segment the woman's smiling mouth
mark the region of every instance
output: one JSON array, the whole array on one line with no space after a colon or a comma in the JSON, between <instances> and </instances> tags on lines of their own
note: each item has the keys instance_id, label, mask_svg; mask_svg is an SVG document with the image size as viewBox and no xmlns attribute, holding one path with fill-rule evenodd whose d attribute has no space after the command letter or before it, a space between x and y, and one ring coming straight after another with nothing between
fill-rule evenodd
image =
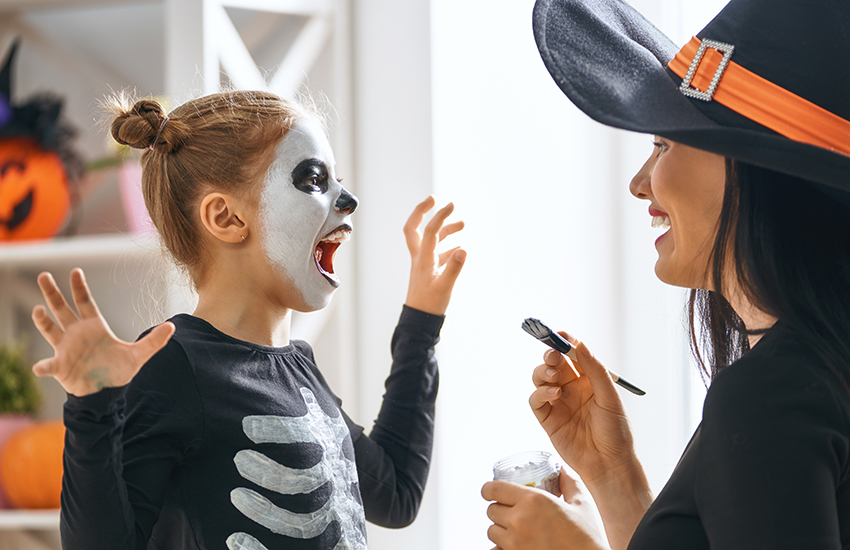
<instances>
[{"instance_id":1,"label":"woman's smiling mouth","mask_svg":"<svg viewBox=\"0 0 850 550\"><path fill-rule=\"evenodd\" d=\"M652 218L651 224L653 228L658 228L669 229L671 225L670 218L667 213L651 207L649 209L649 213Z\"/></svg>"}]
</instances>

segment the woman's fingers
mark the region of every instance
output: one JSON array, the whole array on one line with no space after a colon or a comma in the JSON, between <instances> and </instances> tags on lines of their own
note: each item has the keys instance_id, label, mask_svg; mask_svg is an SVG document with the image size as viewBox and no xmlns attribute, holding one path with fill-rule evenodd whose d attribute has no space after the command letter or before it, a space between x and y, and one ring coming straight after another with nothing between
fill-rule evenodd
<instances>
[{"instance_id":1,"label":"woman's fingers","mask_svg":"<svg viewBox=\"0 0 850 550\"><path fill-rule=\"evenodd\" d=\"M561 494L566 502L571 503L573 502L574 498L582 492L578 479L570 475L562 465L559 478L559 486Z\"/></svg>"},{"instance_id":2,"label":"woman's fingers","mask_svg":"<svg viewBox=\"0 0 850 550\"><path fill-rule=\"evenodd\" d=\"M547 419L552 409L552 403L561 397L562 391L561 386L553 386L545 385L536 389L529 397L529 404L537 420L542 423Z\"/></svg>"},{"instance_id":3,"label":"woman's fingers","mask_svg":"<svg viewBox=\"0 0 850 550\"><path fill-rule=\"evenodd\" d=\"M44 306L39 305L34 307L32 317L35 326L51 346L55 349L61 341L64 334L62 330L49 316Z\"/></svg>"},{"instance_id":4,"label":"woman's fingers","mask_svg":"<svg viewBox=\"0 0 850 550\"><path fill-rule=\"evenodd\" d=\"M582 371L586 375L597 398L604 400L612 399L619 402L619 400L613 380L604 365L596 359L583 342L579 343L576 349L577 354Z\"/></svg>"},{"instance_id":5,"label":"woman's fingers","mask_svg":"<svg viewBox=\"0 0 850 550\"><path fill-rule=\"evenodd\" d=\"M70 279L70 283L73 300L81 318L85 319L99 316L100 313L87 285L83 271L78 268L71 270Z\"/></svg>"},{"instance_id":6,"label":"woman's fingers","mask_svg":"<svg viewBox=\"0 0 850 550\"><path fill-rule=\"evenodd\" d=\"M574 366L571 360L554 350L548 350L544 355L544 364L540 365L533 370L532 377L532 381L536 387L544 385L556 385L563 386L572 382L581 376Z\"/></svg>"},{"instance_id":7,"label":"woman's fingers","mask_svg":"<svg viewBox=\"0 0 850 550\"><path fill-rule=\"evenodd\" d=\"M56 284L55 280L49 272L44 272L38 275L37 282L50 310L61 327L65 328L78 319L70 307Z\"/></svg>"},{"instance_id":8,"label":"woman's fingers","mask_svg":"<svg viewBox=\"0 0 850 550\"><path fill-rule=\"evenodd\" d=\"M499 546L497 541L503 541L508 535L508 531L503 527L494 523L488 528L487 535L490 541L495 543L498 545L493 550L501 550L503 547Z\"/></svg>"}]
</instances>

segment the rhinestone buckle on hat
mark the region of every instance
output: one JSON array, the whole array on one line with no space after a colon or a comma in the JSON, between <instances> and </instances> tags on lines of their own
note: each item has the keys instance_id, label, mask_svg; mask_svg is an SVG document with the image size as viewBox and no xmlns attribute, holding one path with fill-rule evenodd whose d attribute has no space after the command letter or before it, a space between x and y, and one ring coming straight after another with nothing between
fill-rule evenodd
<instances>
[{"instance_id":1,"label":"rhinestone buckle on hat","mask_svg":"<svg viewBox=\"0 0 850 550\"><path fill-rule=\"evenodd\" d=\"M703 39L680 86L680 91L685 96L709 102L711 101L720 80L727 67L735 47L735 46L709 39ZM712 48L723 54L722 59L718 66L707 90L702 91L690 85L707 48Z\"/></svg>"}]
</instances>

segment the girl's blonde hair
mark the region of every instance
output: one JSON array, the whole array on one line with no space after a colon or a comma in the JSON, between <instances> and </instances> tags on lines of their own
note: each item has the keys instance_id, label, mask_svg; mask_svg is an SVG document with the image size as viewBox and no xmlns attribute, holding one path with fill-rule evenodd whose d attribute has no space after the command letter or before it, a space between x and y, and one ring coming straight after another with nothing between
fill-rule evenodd
<instances>
[{"instance_id":1,"label":"girl's blonde hair","mask_svg":"<svg viewBox=\"0 0 850 550\"><path fill-rule=\"evenodd\" d=\"M139 100L132 104L124 97L113 98L110 106L115 116L111 124L111 134L118 143L145 150L142 156L142 189L147 210L167 249L178 264L186 268L190 277L196 282L202 273L203 247L196 208L199 200L207 193L217 191L239 195L252 189L254 183L260 181L274 148L298 118L316 115L308 106L261 91L234 91L213 94L186 102L167 115L161 104L153 99Z\"/></svg>"}]
</instances>

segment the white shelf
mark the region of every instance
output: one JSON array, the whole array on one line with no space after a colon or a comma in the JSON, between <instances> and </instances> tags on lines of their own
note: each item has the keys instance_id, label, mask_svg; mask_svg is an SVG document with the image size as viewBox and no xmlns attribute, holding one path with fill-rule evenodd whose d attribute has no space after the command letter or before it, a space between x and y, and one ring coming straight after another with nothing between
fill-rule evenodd
<instances>
[{"instance_id":1,"label":"white shelf","mask_svg":"<svg viewBox=\"0 0 850 550\"><path fill-rule=\"evenodd\" d=\"M156 235L143 233L134 235L118 234L77 236L73 237L60 237L45 241L13 242L0 244L0 269L41 268L77 262L107 261L126 255L133 256L158 254L160 250Z\"/></svg>"},{"instance_id":2,"label":"white shelf","mask_svg":"<svg viewBox=\"0 0 850 550\"><path fill-rule=\"evenodd\" d=\"M0 510L0 530L54 530L59 528L59 510L49 509L51 510Z\"/></svg>"}]
</instances>

